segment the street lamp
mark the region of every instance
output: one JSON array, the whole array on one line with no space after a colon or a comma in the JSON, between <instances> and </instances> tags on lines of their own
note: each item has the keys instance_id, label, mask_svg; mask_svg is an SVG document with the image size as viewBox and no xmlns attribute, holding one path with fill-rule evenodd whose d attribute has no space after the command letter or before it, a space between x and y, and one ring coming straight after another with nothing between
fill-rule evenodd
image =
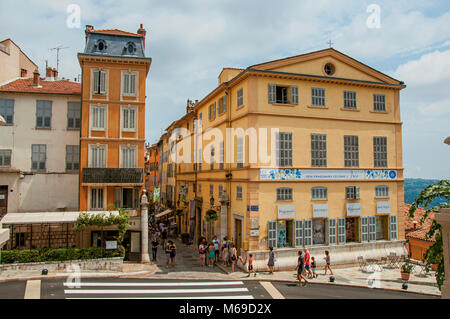
<instances>
[{"instance_id":1,"label":"street lamp","mask_svg":"<svg viewBox=\"0 0 450 319\"><path fill-rule=\"evenodd\" d=\"M6 121L3 117L3 116L0 115L0 126L6 126Z\"/></svg>"}]
</instances>

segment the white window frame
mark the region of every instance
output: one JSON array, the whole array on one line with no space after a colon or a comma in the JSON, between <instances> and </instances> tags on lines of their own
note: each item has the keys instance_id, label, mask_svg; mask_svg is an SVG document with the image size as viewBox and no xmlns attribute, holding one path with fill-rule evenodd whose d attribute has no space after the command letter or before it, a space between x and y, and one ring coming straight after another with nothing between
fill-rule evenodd
<instances>
[{"instance_id":1,"label":"white window frame","mask_svg":"<svg viewBox=\"0 0 450 319\"><path fill-rule=\"evenodd\" d=\"M120 151L119 156L120 168L135 168L137 167L137 163L138 149L137 145L120 145L119 148ZM128 151L133 150L134 152L134 162L131 166L129 165L124 165L125 163L124 155L123 153L125 149ZM129 156L129 154L126 155ZM171 170L173 169L172 167Z\"/></svg>"},{"instance_id":2,"label":"white window frame","mask_svg":"<svg viewBox=\"0 0 450 319\"><path fill-rule=\"evenodd\" d=\"M91 105L90 108L90 130L101 131L106 131L108 114L107 110L107 106L101 105ZM101 111L103 108L103 117L104 115L103 122L103 126L104 127L100 126L101 122L101 120L99 117L98 119L94 118L94 113L98 111L97 115L100 116Z\"/></svg>"},{"instance_id":3,"label":"white window frame","mask_svg":"<svg viewBox=\"0 0 450 319\"><path fill-rule=\"evenodd\" d=\"M312 200L327 200L327 187L318 186L316 187L312 187L311 190L311 196Z\"/></svg>"},{"instance_id":4,"label":"white window frame","mask_svg":"<svg viewBox=\"0 0 450 319\"><path fill-rule=\"evenodd\" d=\"M236 188L236 200L242 200L242 187L241 185L237 185Z\"/></svg>"},{"instance_id":5,"label":"white window frame","mask_svg":"<svg viewBox=\"0 0 450 319\"><path fill-rule=\"evenodd\" d=\"M317 107L326 107L325 92L325 88L311 88L311 105Z\"/></svg>"},{"instance_id":6,"label":"white window frame","mask_svg":"<svg viewBox=\"0 0 450 319\"><path fill-rule=\"evenodd\" d=\"M108 77L108 72L105 71L100 69L93 69L92 72L91 76L92 82L92 94L100 95L104 95L107 93ZM100 81L95 79L97 78L100 76ZM102 76L104 80L101 80ZM100 83L100 89L98 86ZM98 75L95 74L97 73ZM102 87L103 84L103 89Z\"/></svg>"},{"instance_id":7,"label":"white window frame","mask_svg":"<svg viewBox=\"0 0 450 319\"><path fill-rule=\"evenodd\" d=\"M390 215L389 218L390 240L392 241L397 240L397 215Z\"/></svg>"},{"instance_id":8,"label":"white window frame","mask_svg":"<svg viewBox=\"0 0 450 319\"><path fill-rule=\"evenodd\" d=\"M34 171L46 171L47 169L47 145L45 144L32 144L31 147L31 170ZM33 153L38 154L39 158L37 162L38 163L37 168L33 169ZM45 158L44 161L44 167L42 170L40 167L40 163L42 163L42 162L40 158L42 154L43 154ZM39 151L37 152L33 152L33 146L37 146L39 147ZM41 147L43 146L44 151L42 153L41 151Z\"/></svg>"},{"instance_id":9,"label":"white window frame","mask_svg":"<svg viewBox=\"0 0 450 319\"><path fill-rule=\"evenodd\" d=\"M122 71L121 74L121 90L122 96L131 96L133 97L137 96L138 72ZM132 89L130 79L134 78L134 92ZM128 83L126 79L126 78L128 77Z\"/></svg>"},{"instance_id":10,"label":"white window frame","mask_svg":"<svg viewBox=\"0 0 450 319\"><path fill-rule=\"evenodd\" d=\"M91 168L104 168L106 167L107 159L107 145L105 144L90 144L89 147L89 156L88 161L89 159L88 167ZM99 165L93 165L93 148L103 148L104 152L103 161L103 163Z\"/></svg>"},{"instance_id":11,"label":"white window frame","mask_svg":"<svg viewBox=\"0 0 450 319\"><path fill-rule=\"evenodd\" d=\"M79 159L80 151L80 146L78 145L66 145L66 165L65 167L66 171L71 172L75 172L79 171L80 163L79 164L80 157ZM67 168L68 164L71 164L71 169ZM77 163L78 167L79 168L74 168L75 163L76 165Z\"/></svg>"},{"instance_id":12,"label":"white window frame","mask_svg":"<svg viewBox=\"0 0 450 319\"><path fill-rule=\"evenodd\" d=\"M241 88L237 90L237 108L238 108L242 107L244 103L243 102L243 88Z\"/></svg>"},{"instance_id":13,"label":"white window frame","mask_svg":"<svg viewBox=\"0 0 450 319\"><path fill-rule=\"evenodd\" d=\"M385 185L377 185L375 188L375 197L378 198L389 198L389 186Z\"/></svg>"},{"instance_id":14,"label":"white window frame","mask_svg":"<svg viewBox=\"0 0 450 319\"><path fill-rule=\"evenodd\" d=\"M0 167L11 167L12 159L12 150L10 149L0 149ZM7 165L3 164L6 162L5 159L5 158L9 158L9 164ZM9 157L8 155L9 153Z\"/></svg>"},{"instance_id":15,"label":"white window frame","mask_svg":"<svg viewBox=\"0 0 450 319\"><path fill-rule=\"evenodd\" d=\"M356 92L354 91L344 91L344 108L347 109L356 110L357 108Z\"/></svg>"},{"instance_id":16,"label":"white window frame","mask_svg":"<svg viewBox=\"0 0 450 319\"><path fill-rule=\"evenodd\" d=\"M129 106L121 106L121 129L124 131L128 131L135 132L137 129L137 117L138 109L137 107ZM135 116L131 117L130 116L130 112L133 111ZM131 128L132 120L134 125L133 128L132 126ZM126 116L125 113L129 113Z\"/></svg>"},{"instance_id":17,"label":"white window frame","mask_svg":"<svg viewBox=\"0 0 450 319\"><path fill-rule=\"evenodd\" d=\"M91 187L93 188L89 188L88 198L89 208L91 210L96 211L100 211L105 210L106 204L106 188L102 187ZM93 200L92 196L92 192L94 189L98 191L98 190L102 190L102 207L96 207L99 206L93 207L92 203L93 204L92 200ZM96 202L98 202L98 198L99 194L97 191L96 198Z\"/></svg>"}]
</instances>

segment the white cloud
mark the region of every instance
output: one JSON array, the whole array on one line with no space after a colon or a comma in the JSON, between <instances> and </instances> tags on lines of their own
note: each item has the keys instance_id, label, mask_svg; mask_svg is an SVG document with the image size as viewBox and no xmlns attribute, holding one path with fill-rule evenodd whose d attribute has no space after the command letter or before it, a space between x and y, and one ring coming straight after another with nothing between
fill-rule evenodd
<instances>
[{"instance_id":1,"label":"white cloud","mask_svg":"<svg viewBox=\"0 0 450 319\"><path fill-rule=\"evenodd\" d=\"M450 99L447 99L439 101L426 105L419 106L419 112L424 115L431 116L438 116L450 113Z\"/></svg>"},{"instance_id":2,"label":"white cloud","mask_svg":"<svg viewBox=\"0 0 450 319\"><path fill-rule=\"evenodd\" d=\"M442 81L450 80L450 50L445 51L436 51L423 55L417 60L413 60L399 66L394 73L394 77L404 81L409 85L414 86L435 84Z\"/></svg>"}]
</instances>

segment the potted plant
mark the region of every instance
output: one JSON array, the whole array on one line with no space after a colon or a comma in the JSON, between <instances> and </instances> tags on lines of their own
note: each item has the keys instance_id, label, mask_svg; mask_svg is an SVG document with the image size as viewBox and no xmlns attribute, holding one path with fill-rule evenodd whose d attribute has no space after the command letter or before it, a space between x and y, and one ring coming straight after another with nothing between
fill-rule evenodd
<instances>
[{"instance_id":1,"label":"potted plant","mask_svg":"<svg viewBox=\"0 0 450 319\"><path fill-rule=\"evenodd\" d=\"M183 216L183 210L182 209L178 209L175 211L175 215L180 217Z\"/></svg>"},{"instance_id":2,"label":"potted plant","mask_svg":"<svg viewBox=\"0 0 450 319\"><path fill-rule=\"evenodd\" d=\"M181 239L183 244L188 244L189 242L189 233L182 233L181 235Z\"/></svg>"},{"instance_id":3,"label":"potted plant","mask_svg":"<svg viewBox=\"0 0 450 319\"><path fill-rule=\"evenodd\" d=\"M205 221L209 222L209 221L213 220L211 221L216 221L218 219L217 212L214 210L208 210L205 215Z\"/></svg>"},{"instance_id":4,"label":"potted plant","mask_svg":"<svg viewBox=\"0 0 450 319\"><path fill-rule=\"evenodd\" d=\"M401 267L401 276L402 280L406 280L405 281L409 280L410 274L412 272L413 266L411 263L407 262L405 262Z\"/></svg>"}]
</instances>

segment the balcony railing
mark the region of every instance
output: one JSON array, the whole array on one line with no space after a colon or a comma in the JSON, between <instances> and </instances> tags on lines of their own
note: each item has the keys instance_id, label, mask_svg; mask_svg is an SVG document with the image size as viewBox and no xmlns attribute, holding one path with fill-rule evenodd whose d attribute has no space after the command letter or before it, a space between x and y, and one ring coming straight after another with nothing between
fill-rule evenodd
<instances>
[{"instance_id":1,"label":"balcony railing","mask_svg":"<svg viewBox=\"0 0 450 319\"><path fill-rule=\"evenodd\" d=\"M143 183L143 168L83 168L82 177L82 183L101 184L139 184Z\"/></svg>"}]
</instances>

